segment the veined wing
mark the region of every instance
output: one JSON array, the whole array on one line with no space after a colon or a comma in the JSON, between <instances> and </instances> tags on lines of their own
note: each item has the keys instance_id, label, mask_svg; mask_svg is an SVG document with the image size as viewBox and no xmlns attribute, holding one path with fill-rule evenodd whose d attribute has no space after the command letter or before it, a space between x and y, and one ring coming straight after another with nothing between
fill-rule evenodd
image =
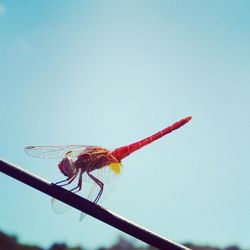
<instances>
[{"instance_id":1,"label":"veined wing","mask_svg":"<svg viewBox=\"0 0 250 250\"><path fill-rule=\"evenodd\" d=\"M104 190L102 195L98 203L100 203L107 197L117 184L117 180L119 180L119 176L122 174L113 172L108 166L103 168L96 170L90 173L93 175L97 178L104 183ZM100 187L88 176L86 172L85 171L83 178L82 190L78 193L81 197L82 196L90 201L94 202L100 190ZM57 214L62 214L66 212L72 208L68 205L60 201L53 198L52 199L51 203L53 211ZM68 187L69 186L64 187L70 190L76 184L77 180L76 180ZM79 220L81 221L86 215L85 213L81 213L80 216ZM67 195L67 192L64 194Z\"/></svg>"},{"instance_id":2,"label":"veined wing","mask_svg":"<svg viewBox=\"0 0 250 250\"><path fill-rule=\"evenodd\" d=\"M91 174L95 176L96 178L104 183L104 188L103 193L98 202L98 203L102 203L109 195L113 190L117 184L120 176L121 176L122 171L118 173L113 171L110 167L106 166L106 167L91 172ZM83 196L87 199L93 202L97 196L99 191L100 191L100 187L86 174L84 177L83 190ZM81 221L85 218L86 214L82 212L81 211L79 221Z\"/></svg>"},{"instance_id":3,"label":"veined wing","mask_svg":"<svg viewBox=\"0 0 250 250\"><path fill-rule=\"evenodd\" d=\"M93 202L95 199L97 195L100 188L95 182L91 181L83 183L84 188L79 193L79 195L83 196L86 199ZM72 207L54 198L52 198L51 203L52 208L55 213L58 214L62 214L70 210ZM85 213L81 213L81 221L86 214ZM67 192L65 192L65 197L67 194Z\"/></svg>"},{"instance_id":4,"label":"veined wing","mask_svg":"<svg viewBox=\"0 0 250 250\"><path fill-rule=\"evenodd\" d=\"M99 186L95 183L93 182L87 185L89 185L89 191L86 198L87 199L93 202L94 202L95 199L98 194ZM86 213L82 212L80 214L79 221L82 221L87 215ZM102 196L100 199L102 200Z\"/></svg>"},{"instance_id":5,"label":"veined wing","mask_svg":"<svg viewBox=\"0 0 250 250\"><path fill-rule=\"evenodd\" d=\"M24 150L29 156L46 159L61 159L69 154L70 156L74 156L73 157L78 155L92 146L80 145L59 145L57 146L26 146Z\"/></svg>"},{"instance_id":6,"label":"veined wing","mask_svg":"<svg viewBox=\"0 0 250 250\"><path fill-rule=\"evenodd\" d=\"M95 170L90 173L95 176L98 179L105 184L108 184L115 181L120 177L124 170L123 169L123 165L120 163L115 163ZM84 174L83 177L83 181L88 183L92 183L94 181L86 174Z\"/></svg>"},{"instance_id":7,"label":"veined wing","mask_svg":"<svg viewBox=\"0 0 250 250\"><path fill-rule=\"evenodd\" d=\"M93 182L90 182L86 183L86 182L82 185L84 185L84 189L78 194L84 197L86 199L93 202L98 194L100 188L97 184ZM51 201L51 206L53 211L58 215L63 214L72 209L72 207L54 198L52 198ZM80 221L88 214L81 212L80 217ZM65 194L66 195L67 195L66 191ZM102 201L102 196L101 199Z\"/></svg>"},{"instance_id":8,"label":"veined wing","mask_svg":"<svg viewBox=\"0 0 250 250\"><path fill-rule=\"evenodd\" d=\"M52 198L51 201L51 206L53 210L56 214L62 214L70 210L72 207L68 205L67 204L60 201L54 198Z\"/></svg>"}]
</instances>

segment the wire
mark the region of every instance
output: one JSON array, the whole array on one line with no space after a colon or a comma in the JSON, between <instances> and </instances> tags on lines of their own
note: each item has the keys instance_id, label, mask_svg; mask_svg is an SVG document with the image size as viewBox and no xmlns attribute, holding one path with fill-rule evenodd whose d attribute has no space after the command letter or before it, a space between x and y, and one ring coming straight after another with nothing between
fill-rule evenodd
<instances>
[{"instance_id":1,"label":"wire","mask_svg":"<svg viewBox=\"0 0 250 250\"><path fill-rule=\"evenodd\" d=\"M12 164L0 159L0 172L1 172L26 184L46 194L71 206L83 212L128 234L146 243L159 249L170 250L188 250L189 248L169 240L158 235L120 216L115 214L88 200L84 198L66 190L52 183L47 182L39 177L32 174L19 167L12 165Z\"/></svg>"}]
</instances>

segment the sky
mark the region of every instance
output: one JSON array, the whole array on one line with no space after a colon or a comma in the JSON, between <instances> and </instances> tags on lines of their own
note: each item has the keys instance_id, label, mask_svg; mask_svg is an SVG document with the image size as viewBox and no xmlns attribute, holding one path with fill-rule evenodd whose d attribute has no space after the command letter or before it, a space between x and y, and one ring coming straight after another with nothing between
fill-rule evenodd
<instances>
[{"instance_id":1,"label":"sky","mask_svg":"<svg viewBox=\"0 0 250 250\"><path fill-rule=\"evenodd\" d=\"M14 1L0 1L0 141L1 157L51 182L55 182L63 178L57 167L57 161L32 158L24 153L23 148L28 145L51 145L72 144L99 145L112 149L141 139L191 114L194 118L185 126L123 160L123 173L116 186L102 204L106 208L163 236L181 243L186 242L215 245L222 247L235 244L248 249L250 245L250 170L249 166L250 128L250 1L215 0L209 1L153 1L149 0L127 1ZM90 249L113 244L119 235L126 235L107 225L88 216L79 224L77 211L72 210L60 216L53 213L49 197L7 176L0 174L0 196L1 204L0 229L19 238L23 242L47 247L54 242L66 241L70 246L79 244Z\"/></svg>"}]
</instances>

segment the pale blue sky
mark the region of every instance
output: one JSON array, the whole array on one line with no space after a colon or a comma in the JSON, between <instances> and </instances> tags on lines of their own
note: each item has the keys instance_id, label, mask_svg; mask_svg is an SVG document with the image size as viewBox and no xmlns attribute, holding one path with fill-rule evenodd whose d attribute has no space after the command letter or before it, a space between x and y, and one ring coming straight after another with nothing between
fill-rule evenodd
<instances>
[{"instance_id":1,"label":"pale blue sky","mask_svg":"<svg viewBox=\"0 0 250 250\"><path fill-rule=\"evenodd\" d=\"M1 156L52 182L59 181L62 177L57 168L57 162L31 158L24 154L23 149L26 145L75 144L98 145L113 148L141 139L188 115L193 115L193 120L186 126L124 160L125 171L117 186L102 205L107 208L162 235L179 242L191 241L195 243L223 246L230 244L238 244L243 247L250 247L250 156L249 152L250 142L250 1L77 1L41 1L0 1L0 117L1 125L0 140ZM55 241L66 241L71 244L80 244L89 248L112 244L121 232L89 217L78 224L78 213L73 211L57 217L50 208L50 198L0 173L0 194L1 204L0 229L12 234L17 234L22 241L48 246Z\"/></svg>"}]
</instances>

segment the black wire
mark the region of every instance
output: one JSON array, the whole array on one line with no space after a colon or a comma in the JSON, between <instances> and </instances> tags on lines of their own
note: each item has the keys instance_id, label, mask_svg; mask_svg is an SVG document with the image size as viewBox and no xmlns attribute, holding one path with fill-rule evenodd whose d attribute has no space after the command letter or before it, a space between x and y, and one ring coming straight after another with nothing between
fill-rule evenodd
<instances>
[{"instance_id":1,"label":"black wire","mask_svg":"<svg viewBox=\"0 0 250 250\"><path fill-rule=\"evenodd\" d=\"M188 248L184 246L169 240L158 235L144 228L117 215L86 199L64 189L52 183L50 183L26 171L5 161L0 159L0 171L5 174L22 182L50 196L67 204L83 212L124 232L146 243L159 249L170 250L187 250Z\"/></svg>"}]
</instances>

